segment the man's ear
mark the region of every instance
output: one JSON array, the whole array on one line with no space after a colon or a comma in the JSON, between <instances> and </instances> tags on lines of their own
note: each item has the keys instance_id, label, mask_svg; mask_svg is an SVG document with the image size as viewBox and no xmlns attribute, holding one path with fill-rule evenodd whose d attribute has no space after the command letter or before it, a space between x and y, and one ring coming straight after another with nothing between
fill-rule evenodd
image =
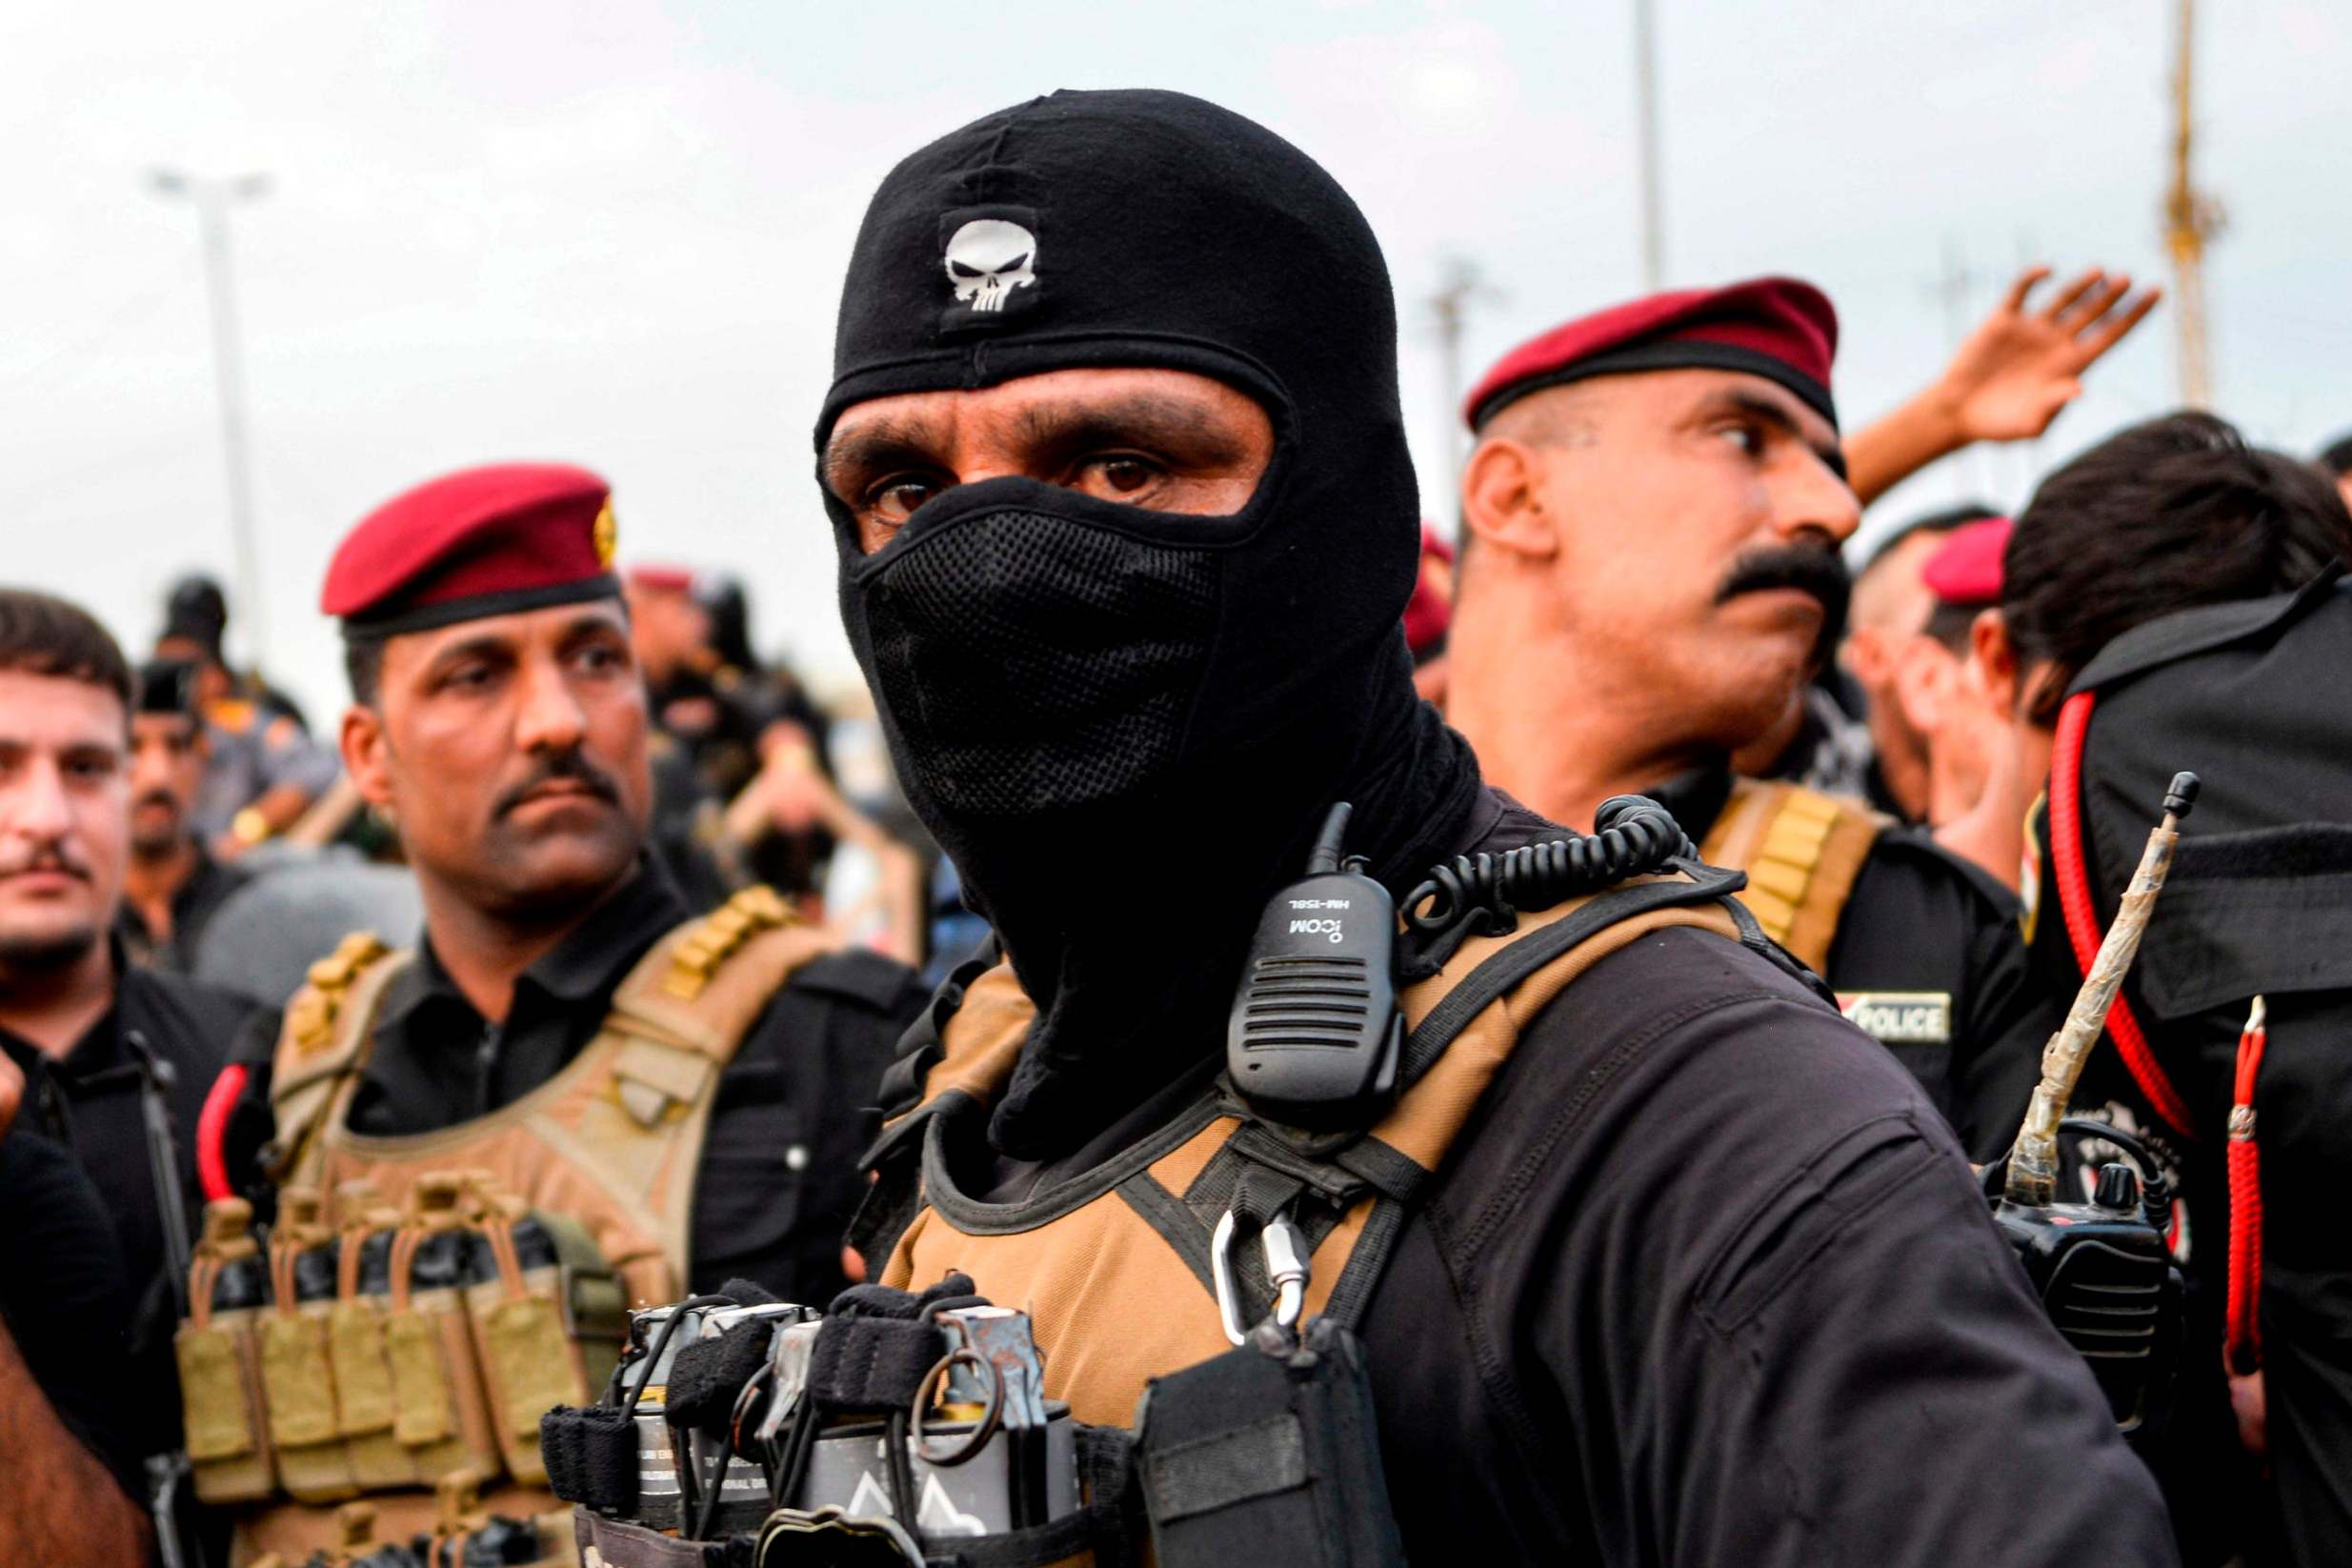
<instances>
[{"instance_id":1,"label":"man's ear","mask_svg":"<svg viewBox=\"0 0 2352 1568\"><path fill-rule=\"evenodd\" d=\"M1930 636L1913 635L1900 645L1892 657L1892 690L1907 723L1918 734L1933 739L1950 720L1952 701L1959 676L1958 661L1945 646Z\"/></svg>"},{"instance_id":2,"label":"man's ear","mask_svg":"<svg viewBox=\"0 0 2352 1568\"><path fill-rule=\"evenodd\" d=\"M1483 440L1473 453L1464 471L1461 490L1464 525L1482 549L1492 547L1528 559L1550 559L1560 548L1555 520L1546 509L1543 496L1543 462L1538 451L1505 435Z\"/></svg>"},{"instance_id":3,"label":"man's ear","mask_svg":"<svg viewBox=\"0 0 2352 1568\"><path fill-rule=\"evenodd\" d=\"M391 804L392 791L387 741L381 714L370 707L353 703L343 714L338 739L345 769L368 805L383 809Z\"/></svg>"},{"instance_id":4,"label":"man's ear","mask_svg":"<svg viewBox=\"0 0 2352 1568\"><path fill-rule=\"evenodd\" d=\"M1971 678L1978 684L1995 712L2003 714L2015 714L2020 697L2018 664L2014 645L2009 638L2002 612L1995 607L1980 611L1970 628L1970 655Z\"/></svg>"}]
</instances>

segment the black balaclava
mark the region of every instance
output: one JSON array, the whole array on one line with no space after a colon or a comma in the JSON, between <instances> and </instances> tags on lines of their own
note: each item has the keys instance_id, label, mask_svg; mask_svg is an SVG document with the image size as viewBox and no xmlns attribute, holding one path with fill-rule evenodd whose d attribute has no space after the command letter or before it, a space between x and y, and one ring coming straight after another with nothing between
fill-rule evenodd
<instances>
[{"instance_id":1,"label":"black balaclava","mask_svg":"<svg viewBox=\"0 0 2352 1568\"><path fill-rule=\"evenodd\" d=\"M843 290L833 385L815 431L819 454L843 410L892 393L983 387L1076 366L1174 368L1211 376L1253 395L1273 420L1276 455L1249 504L1227 517L1154 513L1019 477L963 485L924 503L884 549L862 556L850 509L827 494L840 551L844 627L873 689L909 801L960 870L969 900L993 922L1039 1016L990 1127L1001 1154L1036 1160L1066 1153L1155 1090L1222 1049L1223 1020L1258 911L1276 889L1298 875L1329 803L1355 803L1347 847L1393 885L1408 885L1457 840L1478 785L1469 749L1414 694L1400 619L1417 573L1419 513L1397 392L1393 295L1377 242L1354 203L1318 165L1261 127L1201 100L1161 90L1057 92L983 118L913 154L890 173L866 212Z\"/></svg>"}]
</instances>

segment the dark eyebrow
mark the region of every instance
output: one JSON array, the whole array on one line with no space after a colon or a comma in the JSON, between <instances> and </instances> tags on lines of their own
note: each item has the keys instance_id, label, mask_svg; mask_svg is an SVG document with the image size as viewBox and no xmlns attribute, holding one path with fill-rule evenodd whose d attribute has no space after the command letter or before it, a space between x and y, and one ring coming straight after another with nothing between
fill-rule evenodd
<instances>
[{"instance_id":1,"label":"dark eyebrow","mask_svg":"<svg viewBox=\"0 0 2352 1568\"><path fill-rule=\"evenodd\" d=\"M1725 388L1711 395L1712 412L1738 412L1769 426L1787 437L1808 447L1824 466L1844 482L1848 476L1846 460L1839 445L1834 440L1824 443L1815 443L1794 412L1779 400L1745 388Z\"/></svg>"},{"instance_id":2,"label":"dark eyebrow","mask_svg":"<svg viewBox=\"0 0 2352 1568\"><path fill-rule=\"evenodd\" d=\"M1204 407L1188 400L1137 392L1108 400L1047 405L1025 410L1019 423L1018 436L1027 448L1065 452L1126 444L1187 448L1184 456L1191 461L1224 462L1238 456L1230 436Z\"/></svg>"},{"instance_id":3,"label":"dark eyebrow","mask_svg":"<svg viewBox=\"0 0 2352 1568\"><path fill-rule=\"evenodd\" d=\"M589 613L575 617L564 626L559 637L559 646L570 649L598 634L625 638L628 634L627 622L613 615Z\"/></svg>"},{"instance_id":4,"label":"dark eyebrow","mask_svg":"<svg viewBox=\"0 0 2352 1568\"><path fill-rule=\"evenodd\" d=\"M828 442L821 468L826 486L844 501L856 499L845 492L848 477L926 465L937 465L933 428L921 420L881 418L860 424L845 432L837 432Z\"/></svg>"},{"instance_id":5,"label":"dark eyebrow","mask_svg":"<svg viewBox=\"0 0 2352 1568\"><path fill-rule=\"evenodd\" d=\"M494 634L482 634L462 639L436 651L427 665L428 676L436 676L456 664L471 658L495 659L512 661L514 655L512 639Z\"/></svg>"}]
</instances>

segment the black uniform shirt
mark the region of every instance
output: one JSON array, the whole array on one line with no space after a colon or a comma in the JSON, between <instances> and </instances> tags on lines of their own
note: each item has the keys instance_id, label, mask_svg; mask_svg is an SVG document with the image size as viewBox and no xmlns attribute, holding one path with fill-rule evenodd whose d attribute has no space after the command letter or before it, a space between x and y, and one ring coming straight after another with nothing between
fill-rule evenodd
<instances>
[{"instance_id":1,"label":"black uniform shirt","mask_svg":"<svg viewBox=\"0 0 2352 1568\"><path fill-rule=\"evenodd\" d=\"M1794 979L1761 956L1707 933L1668 929L1603 959L1532 1020L1413 1213L1363 1320L1388 1479L1410 1561L1433 1563L1860 1564L2144 1565L2176 1561L2157 1488L2117 1437L2092 1376L2045 1319L1948 1130L1908 1075ZM1490 792L1467 848L1498 851L1559 831ZM1069 1172L997 1159L992 1198L1041 1190ZM1122 1124L1132 1138L1179 1107L1164 1096Z\"/></svg>"},{"instance_id":2,"label":"black uniform shirt","mask_svg":"<svg viewBox=\"0 0 2352 1568\"><path fill-rule=\"evenodd\" d=\"M68 1151L27 1126L23 1113L0 1140L0 1318L50 1407L71 1433L113 1472L130 1497L144 1497L141 1459L149 1450L134 1415L152 1394L134 1375L123 1348L131 1328L131 1295L121 1268L119 1247L100 1200Z\"/></svg>"},{"instance_id":3,"label":"black uniform shirt","mask_svg":"<svg viewBox=\"0 0 2352 1568\"><path fill-rule=\"evenodd\" d=\"M222 903L251 877L247 870L214 861L199 843L191 874L171 897L171 928L169 935L158 941L134 904L126 898L119 909L116 928L133 962L171 974L187 975L194 973L196 954L204 930Z\"/></svg>"},{"instance_id":4,"label":"black uniform shirt","mask_svg":"<svg viewBox=\"0 0 2352 1568\"><path fill-rule=\"evenodd\" d=\"M694 1290L710 1290L733 1276L746 1277L794 1300L823 1303L844 1285L838 1258L841 1236L861 1190L854 1168L878 1079L901 1031L925 999L910 970L869 951L848 951L817 959L800 969L760 1014L718 1082L695 1190L690 1236ZM423 1134L470 1120L520 1098L562 1069L602 1027L614 990L655 941L685 920L688 912L665 876L649 869L633 877L560 944L518 978L505 1023L492 1027L460 993L427 941L414 961L388 986L350 1116L353 1131L381 1136ZM267 1104L268 1055L249 1050L247 1104Z\"/></svg>"},{"instance_id":5,"label":"black uniform shirt","mask_svg":"<svg viewBox=\"0 0 2352 1568\"><path fill-rule=\"evenodd\" d=\"M1999 1156L2014 1139L2038 1077L2040 1051L2063 1016L2063 1003L2044 990L2017 928L2015 896L1974 865L1943 850L1923 831L1895 828L1879 835L1848 896L1823 977L1844 998L1919 996L1948 998L1942 1026L1904 1031L1942 1038L1881 1038L1959 1133L1962 1146L1980 1162ZM1728 796L1731 775L1717 767L1688 774L1648 793L1667 805L1694 841L1702 842ZM1899 1004L1869 1010L1908 1019Z\"/></svg>"},{"instance_id":6,"label":"black uniform shirt","mask_svg":"<svg viewBox=\"0 0 2352 1568\"><path fill-rule=\"evenodd\" d=\"M194 1162L197 1118L210 1087L248 1021L261 1010L242 997L188 980L119 966L114 1005L61 1057L51 1058L29 1041L0 1028L0 1045L27 1074L23 1117L75 1153L119 1232L127 1277L141 1291L162 1267L164 1256L160 1211L142 1117L137 1062L124 1036L135 1033L171 1070L174 1080L166 1096L184 1198L191 1223L201 1201Z\"/></svg>"},{"instance_id":7,"label":"black uniform shirt","mask_svg":"<svg viewBox=\"0 0 2352 1568\"><path fill-rule=\"evenodd\" d=\"M125 1037L135 1034L172 1073L166 1097L183 1208L192 1240L202 1196L193 1164L197 1120L206 1095L232 1043L258 1009L245 998L183 979L125 966L118 947L115 1004L61 1057L51 1058L30 1042L0 1029L0 1045L26 1074L27 1091L17 1120L70 1149L112 1223L120 1276L138 1309L128 1350L140 1402L127 1428L145 1453L174 1445L180 1421L171 1336L173 1320L160 1204L142 1112L139 1070Z\"/></svg>"}]
</instances>

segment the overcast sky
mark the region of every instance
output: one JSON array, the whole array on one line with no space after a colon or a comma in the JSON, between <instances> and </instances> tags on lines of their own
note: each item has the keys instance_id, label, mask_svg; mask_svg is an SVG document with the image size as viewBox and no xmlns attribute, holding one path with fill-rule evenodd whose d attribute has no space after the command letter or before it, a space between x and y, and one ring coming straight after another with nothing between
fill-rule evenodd
<instances>
[{"instance_id":1,"label":"overcast sky","mask_svg":"<svg viewBox=\"0 0 2352 1568\"><path fill-rule=\"evenodd\" d=\"M1206 0L1143 7L1063 0L1014 4L410 3L100 4L19 0L0 9L0 574L79 597L143 652L164 584L185 568L230 566L225 484L194 213L147 189L151 166L271 174L272 191L235 215L271 664L316 710L341 701L332 633L313 608L324 563L348 524L405 485L447 468L506 456L576 459L614 481L624 556L738 570L753 583L762 637L834 678L853 673L834 618L832 550L809 476L808 425L826 384L836 288L864 199L897 156L975 115L1054 87L1165 86L1203 94L1266 122L1324 162L1366 208L1401 294L1404 389L1428 512L1450 516L1439 368L1421 304L1449 255L1474 260L1496 286L1467 333L1470 374L1524 335L1639 289L1628 0L1544 6ZM1954 316L1939 283L1957 255L1972 319L2023 259L2162 273L2158 208L2166 172L2171 4L1658 0L1669 282L1792 271L1826 287L1844 318L1837 393L1850 428L1926 379L1951 347ZM2208 266L2220 409L2261 438L2304 452L2352 422L2352 205L2342 199L2352 10L2331 0L2235 0L2209 8L2200 58L2201 175L2231 218ZM1975 490L2015 505L2041 467L2175 400L2172 322L2161 309L2036 451L1997 452L1933 470L1881 504L1876 522Z\"/></svg>"}]
</instances>

